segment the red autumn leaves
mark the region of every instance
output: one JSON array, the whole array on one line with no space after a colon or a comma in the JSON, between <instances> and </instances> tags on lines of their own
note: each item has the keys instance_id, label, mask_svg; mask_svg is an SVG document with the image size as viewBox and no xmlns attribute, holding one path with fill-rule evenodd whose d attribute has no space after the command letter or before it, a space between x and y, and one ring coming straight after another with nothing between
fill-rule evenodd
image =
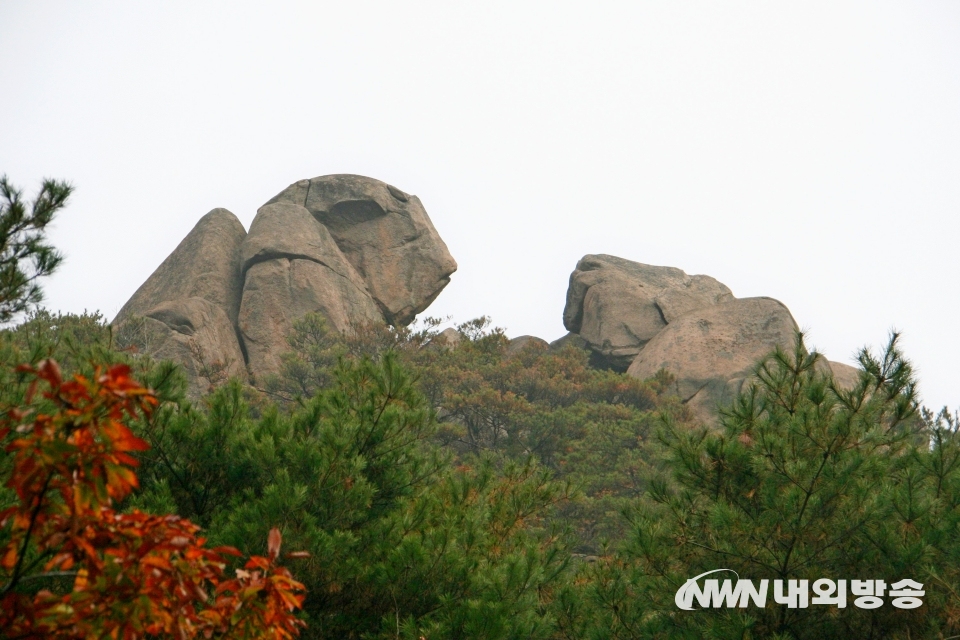
<instances>
[{"instance_id":1,"label":"red autumn leaves","mask_svg":"<svg viewBox=\"0 0 960 640\"><path fill-rule=\"evenodd\" d=\"M131 379L129 367L121 365L97 372L91 380L79 375L65 382L56 363L48 359L35 368L24 366L19 370L33 378L23 407L10 408L0 419L0 440L7 442L7 486L16 492L16 503L0 511L0 626L8 638L140 638L159 635L179 638L214 637L282 639L296 637L302 624L294 613L303 603L303 586L278 564L282 536L277 528L270 531L267 557L253 556L232 579L225 579L226 557L241 555L231 547L207 548L196 524L174 515L158 516L138 512L118 513L113 506L138 486L133 452L148 449L147 443L135 436L124 421L149 412L158 404L152 393Z\"/></svg>"}]
</instances>

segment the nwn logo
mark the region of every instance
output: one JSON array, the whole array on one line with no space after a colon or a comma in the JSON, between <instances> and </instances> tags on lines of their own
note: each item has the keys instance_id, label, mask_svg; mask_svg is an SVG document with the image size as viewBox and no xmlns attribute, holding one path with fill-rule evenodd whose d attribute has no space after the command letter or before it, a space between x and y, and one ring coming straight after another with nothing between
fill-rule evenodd
<instances>
[{"instance_id":1,"label":"nwn logo","mask_svg":"<svg viewBox=\"0 0 960 640\"><path fill-rule=\"evenodd\" d=\"M739 607L746 608L749 604L749 600L753 600L755 606L765 607L769 580L760 580L759 589L755 587L752 581L740 579L738 574L730 569L719 569L709 571L687 580L678 590L675 597L676 606L684 610L694 610L692 605L694 598L701 608ZM710 574L728 571L738 576L735 586L730 579L726 579L721 582L716 579L705 579L702 590L696 581Z\"/></svg>"}]
</instances>

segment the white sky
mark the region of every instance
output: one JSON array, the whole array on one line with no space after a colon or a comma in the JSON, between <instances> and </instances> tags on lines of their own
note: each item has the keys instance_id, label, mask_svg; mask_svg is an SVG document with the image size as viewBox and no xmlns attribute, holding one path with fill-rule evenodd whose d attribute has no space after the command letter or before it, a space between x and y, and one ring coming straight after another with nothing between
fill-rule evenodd
<instances>
[{"instance_id":1,"label":"white sky","mask_svg":"<svg viewBox=\"0 0 960 640\"><path fill-rule=\"evenodd\" d=\"M512 336L529 333L551 340L564 334L561 317L569 274L582 254L599 252L714 276L740 297L767 295L783 301L828 357L846 362L859 345L879 345L893 326L905 332L904 347L919 369L924 400L931 406L960 405L960 257L960 2L705 2L589 3L139 2L0 1L0 170L32 193L44 176L70 179L77 188L52 237L68 262L46 285L49 307L77 312L97 308L110 318L208 209L226 206L248 227L259 205L295 180L334 172L370 175L418 195L461 268L427 314L464 320L487 313Z\"/></svg>"}]
</instances>

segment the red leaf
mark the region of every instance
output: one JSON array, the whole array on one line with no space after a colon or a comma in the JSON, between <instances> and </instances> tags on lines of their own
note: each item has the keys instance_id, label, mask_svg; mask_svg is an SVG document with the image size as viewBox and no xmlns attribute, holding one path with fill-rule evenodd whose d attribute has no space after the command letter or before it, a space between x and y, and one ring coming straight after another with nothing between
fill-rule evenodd
<instances>
[{"instance_id":1,"label":"red leaf","mask_svg":"<svg viewBox=\"0 0 960 640\"><path fill-rule=\"evenodd\" d=\"M27 391L25 398L26 403L31 403L35 394L38 383L38 379L34 379L30 384Z\"/></svg>"},{"instance_id":2,"label":"red leaf","mask_svg":"<svg viewBox=\"0 0 960 640\"><path fill-rule=\"evenodd\" d=\"M281 545L282 538L280 530L277 528L272 528L269 533L268 538L268 553L271 560L275 560L278 557Z\"/></svg>"},{"instance_id":3,"label":"red leaf","mask_svg":"<svg viewBox=\"0 0 960 640\"><path fill-rule=\"evenodd\" d=\"M56 361L48 358L39 363L38 368L39 377L49 382L52 387L56 388L62 386L62 377L60 368Z\"/></svg>"}]
</instances>

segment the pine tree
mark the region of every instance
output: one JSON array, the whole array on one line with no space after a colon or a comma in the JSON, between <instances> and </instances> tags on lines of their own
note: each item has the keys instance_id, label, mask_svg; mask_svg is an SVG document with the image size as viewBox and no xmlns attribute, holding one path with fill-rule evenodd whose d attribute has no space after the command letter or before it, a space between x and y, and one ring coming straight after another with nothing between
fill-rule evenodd
<instances>
[{"instance_id":1,"label":"pine tree","mask_svg":"<svg viewBox=\"0 0 960 640\"><path fill-rule=\"evenodd\" d=\"M64 206L73 189L67 182L47 179L43 181L40 191L32 203L24 202L22 191L12 185L4 175L0 180L0 324L7 323L17 315L31 308L42 300L42 292L37 280L52 273L62 261L62 255L46 242L46 230L52 221L56 212Z\"/></svg>"},{"instance_id":2,"label":"pine tree","mask_svg":"<svg viewBox=\"0 0 960 640\"><path fill-rule=\"evenodd\" d=\"M957 630L957 582L958 466L956 431L947 419L920 421L913 370L898 348L895 334L882 356L860 351L860 381L852 390L839 389L814 352L808 351L799 335L791 352L779 350L757 367L755 379L721 415L721 429L692 431L668 423L662 437L668 461L664 472L630 516L632 528L629 544L615 561L596 570L587 589L597 617L591 627L606 637L831 638L941 637ZM927 586L923 607L909 611L892 607L889 600L878 610L853 607L853 595L844 609L825 605L791 608L774 603L770 594L766 607L678 610L673 598L686 579L719 568L733 569L741 578L757 580L851 580L884 579L889 584L908 577Z\"/></svg>"}]
</instances>

